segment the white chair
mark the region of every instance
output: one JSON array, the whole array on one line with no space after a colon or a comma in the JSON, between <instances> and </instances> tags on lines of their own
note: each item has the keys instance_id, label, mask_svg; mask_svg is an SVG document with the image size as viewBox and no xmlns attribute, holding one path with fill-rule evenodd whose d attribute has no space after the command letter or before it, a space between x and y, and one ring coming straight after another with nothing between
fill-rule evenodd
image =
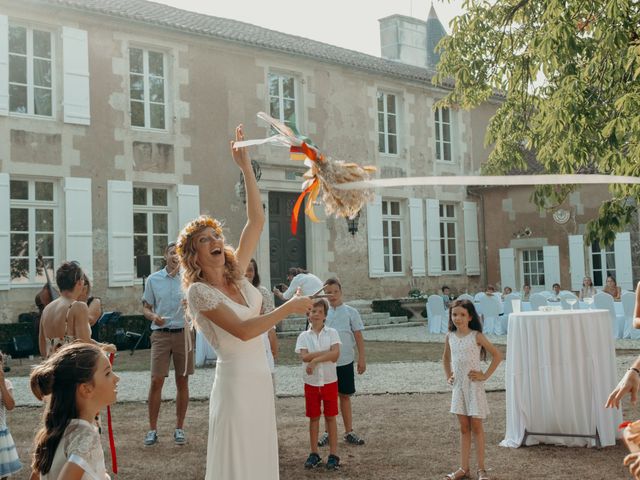
<instances>
[{"instance_id":1,"label":"white chair","mask_svg":"<svg viewBox=\"0 0 640 480\"><path fill-rule=\"evenodd\" d=\"M624 315L624 325L623 338L629 338L636 339L640 338L640 329L634 329L633 324L635 313L635 294L632 292L624 292L621 297L621 302L623 307Z\"/></svg>"},{"instance_id":2,"label":"white chair","mask_svg":"<svg viewBox=\"0 0 640 480\"><path fill-rule=\"evenodd\" d=\"M546 306L548 305L547 298L543 295L540 293L537 293L530 295L530 300L531 310L534 311L538 311L542 306Z\"/></svg>"},{"instance_id":3,"label":"white chair","mask_svg":"<svg viewBox=\"0 0 640 480\"><path fill-rule=\"evenodd\" d=\"M427 301L427 305L426 307L427 311L428 325L429 333L435 334L446 333L448 329L448 322L443 298L439 295L429 295Z\"/></svg>"},{"instance_id":4,"label":"white chair","mask_svg":"<svg viewBox=\"0 0 640 480\"><path fill-rule=\"evenodd\" d=\"M492 334L496 333L496 325L499 319L500 307L500 301L498 297L494 296L485 296L480 299L480 311L482 312L483 322L483 333L488 334Z\"/></svg>"},{"instance_id":5,"label":"white chair","mask_svg":"<svg viewBox=\"0 0 640 480\"><path fill-rule=\"evenodd\" d=\"M622 338L624 333L624 316L619 316L616 314L613 297L605 292L601 292L594 295L594 304L597 309L604 309L609 311L611 321L613 338L616 339Z\"/></svg>"},{"instance_id":6,"label":"white chair","mask_svg":"<svg viewBox=\"0 0 640 480\"><path fill-rule=\"evenodd\" d=\"M578 304L578 299L576 295L571 292L567 291L565 291L560 293L560 299L561 305L564 310L572 310L571 306L567 300L572 299L570 300L575 300L576 303L574 303L573 307L576 308L575 306Z\"/></svg>"},{"instance_id":7,"label":"white chair","mask_svg":"<svg viewBox=\"0 0 640 480\"><path fill-rule=\"evenodd\" d=\"M481 299L486 296L486 293L484 292L479 292L475 294L473 302L480 302Z\"/></svg>"},{"instance_id":8,"label":"white chair","mask_svg":"<svg viewBox=\"0 0 640 480\"><path fill-rule=\"evenodd\" d=\"M547 299L553 297L555 297L555 293L547 291L540 291L542 292L537 292L537 294L541 295L545 298Z\"/></svg>"},{"instance_id":9,"label":"white chair","mask_svg":"<svg viewBox=\"0 0 640 480\"><path fill-rule=\"evenodd\" d=\"M459 295L456 300L467 300L472 302L474 301L474 297L471 295L467 293L465 293L460 295Z\"/></svg>"},{"instance_id":10,"label":"white chair","mask_svg":"<svg viewBox=\"0 0 640 480\"><path fill-rule=\"evenodd\" d=\"M519 300L521 295L514 293L506 295L503 301L503 315L499 319L496 325L496 335L504 335L508 334L508 322L509 316L513 311L512 300Z\"/></svg>"}]
</instances>

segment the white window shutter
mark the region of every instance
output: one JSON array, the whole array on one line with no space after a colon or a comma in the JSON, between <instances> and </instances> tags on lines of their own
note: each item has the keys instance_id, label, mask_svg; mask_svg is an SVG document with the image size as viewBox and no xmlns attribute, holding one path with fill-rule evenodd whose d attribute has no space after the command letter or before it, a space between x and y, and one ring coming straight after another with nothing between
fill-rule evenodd
<instances>
[{"instance_id":1,"label":"white window shutter","mask_svg":"<svg viewBox=\"0 0 640 480\"><path fill-rule=\"evenodd\" d=\"M515 290L516 290L515 265L515 252L513 248L503 248L499 250L500 268L500 279L502 288L508 286Z\"/></svg>"},{"instance_id":2,"label":"white window shutter","mask_svg":"<svg viewBox=\"0 0 640 480\"><path fill-rule=\"evenodd\" d=\"M633 290L632 268L631 247L630 235L629 232L622 232L617 234L614 243L614 249L616 272L616 280L618 286L625 290Z\"/></svg>"},{"instance_id":3,"label":"white window shutter","mask_svg":"<svg viewBox=\"0 0 640 480\"><path fill-rule=\"evenodd\" d=\"M425 260L425 250L424 227L422 200L417 198L409 198L409 206L411 238L412 275L415 277L422 277L426 275Z\"/></svg>"},{"instance_id":4,"label":"white window shutter","mask_svg":"<svg viewBox=\"0 0 640 480\"><path fill-rule=\"evenodd\" d=\"M440 224L439 201L436 199L426 199L426 206L427 238L428 246L427 250L428 256L428 276L440 276L442 272L441 263L440 234Z\"/></svg>"},{"instance_id":5,"label":"white window shutter","mask_svg":"<svg viewBox=\"0 0 640 480\"><path fill-rule=\"evenodd\" d=\"M133 187L131 182L110 180L108 184L108 225L109 287L133 285L134 276L133 239Z\"/></svg>"},{"instance_id":6,"label":"white window shutter","mask_svg":"<svg viewBox=\"0 0 640 480\"><path fill-rule=\"evenodd\" d=\"M480 275L480 263L478 226L477 211L477 204L474 202L463 202L463 209L465 244L466 270L466 274L470 276L476 275Z\"/></svg>"},{"instance_id":7,"label":"white window shutter","mask_svg":"<svg viewBox=\"0 0 640 480\"><path fill-rule=\"evenodd\" d=\"M9 175L5 173L0 173L0 290L8 290L10 285L10 200Z\"/></svg>"},{"instance_id":8,"label":"white window shutter","mask_svg":"<svg viewBox=\"0 0 640 480\"><path fill-rule=\"evenodd\" d=\"M9 108L9 87L8 82L9 78L8 63L8 17L5 15L0 15L0 115L8 116ZM0 270L1 273L4 270Z\"/></svg>"},{"instance_id":9,"label":"white window shutter","mask_svg":"<svg viewBox=\"0 0 640 480\"><path fill-rule=\"evenodd\" d=\"M92 279L93 275L93 260L92 203L91 178L84 178L67 177L64 184L65 202L66 259L79 261L83 271Z\"/></svg>"},{"instance_id":10,"label":"white window shutter","mask_svg":"<svg viewBox=\"0 0 640 480\"><path fill-rule=\"evenodd\" d=\"M559 247L557 246L544 246L543 249L544 274L545 278L545 289L548 291L552 291L552 285L555 283L560 283Z\"/></svg>"},{"instance_id":11,"label":"white window shutter","mask_svg":"<svg viewBox=\"0 0 640 480\"><path fill-rule=\"evenodd\" d=\"M384 275L384 255L383 246L382 223L382 201L380 196L375 195L373 202L369 203L366 208L367 216L368 257L369 261L369 277L379 277Z\"/></svg>"},{"instance_id":12,"label":"white window shutter","mask_svg":"<svg viewBox=\"0 0 640 480\"><path fill-rule=\"evenodd\" d=\"M178 205L178 231L180 231L187 223L200 215L199 189L199 185L187 185L179 184L177 189Z\"/></svg>"},{"instance_id":13,"label":"white window shutter","mask_svg":"<svg viewBox=\"0 0 640 480\"><path fill-rule=\"evenodd\" d=\"M88 48L88 36L87 31L69 27L63 27L62 33L63 45L63 92L64 122L68 123L86 125L90 125L90 82Z\"/></svg>"},{"instance_id":14,"label":"white window shutter","mask_svg":"<svg viewBox=\"0 0 640 480\"><path fill-rule=\"evenodd\" d=\"M571 284L571 290L576 291L580 291L582 287L582 283L585 276L585 258L584 239L582 235L569 235L568 237L570 266Z\"/></svg>"}]
</instances>

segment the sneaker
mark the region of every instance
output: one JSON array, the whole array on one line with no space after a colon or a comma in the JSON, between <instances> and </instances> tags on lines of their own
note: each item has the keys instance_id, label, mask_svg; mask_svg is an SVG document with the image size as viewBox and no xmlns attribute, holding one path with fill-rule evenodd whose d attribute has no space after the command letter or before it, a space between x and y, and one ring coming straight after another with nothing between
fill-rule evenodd
<instances>
[{"instance_id":1,"label":"sneaker","mask_svg":"<svg viewBox=\"0 0 640 480\"><path fill-rule=\"evenodd\" d=\"M324 432L320 437L318 441L318 446L321 447L328 445L329 441L329 437L327 432Z\"/></svg>"},{"instance_id":2,"label":"sneaker","mask_svg":"<svg viewBox=\"0 0 640 480\"><path fill-rule=\"evenodd\" d=\"M310 469L314 468L318 466L322 463L321 457L317 454L315 453L311 453L307 459L304 465L305 470L306 469Z\"/></svg>"},{"instance_id":3,"label":"sneaker","mask_svg":"<svg viewBox=\"0 0 640 480\"><path fill-rule=\"evenodd\" d=\"M344 440L348 443L355 445L364 445L365 441L359 437L352 431L344 435Z\"/></svg>"},{"instance_id":4,"label":"sneaker","mask_svg":"<svg viewBox=\"0 0 640 480\"><path fill-rule=\"evenodd\" d=\"M151 446L157 443L158 439L158 438L156 430L150 430L146 435L144 441L144 445L147 446Z\"/></svg>"},{"instance_id":5,"label":"sneaker","mask_svg":"<svg viewBox=\"0 0 640 480\"><path fill-rule=\"evenodd\" d=\"M330 454L327 461L326 465L326 469L329 470L335 470L339 468L339 466L340 460L338 456L331 454Z\"/></svg>"},{"instance_id":6,"label":"sneaker","mask_svg":"<svg viewBox=\"0 0 640 480\"><path fill-rule=\"evenodd\" d=\"M184 445L186 442L185 434L183 429L177 428L176 428L174 432L174 438L175 444L180 445Z\"/></svg>"}]
</instances>

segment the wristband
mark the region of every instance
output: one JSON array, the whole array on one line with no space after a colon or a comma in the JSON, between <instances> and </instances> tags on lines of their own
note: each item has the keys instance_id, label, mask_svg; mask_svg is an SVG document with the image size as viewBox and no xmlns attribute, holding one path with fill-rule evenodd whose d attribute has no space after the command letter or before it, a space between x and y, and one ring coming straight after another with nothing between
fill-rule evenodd
<instances>
[{"instance_id":1,"label":"wristband","mask_svg":"<svg viewBox=\"0 0 640 480\"><path fill-rule=\"evenodd\" d=\"M627 370L633 371L640 376L640 371L639 369L634 367L631 367Z\"/></svg>"}]
</instances>

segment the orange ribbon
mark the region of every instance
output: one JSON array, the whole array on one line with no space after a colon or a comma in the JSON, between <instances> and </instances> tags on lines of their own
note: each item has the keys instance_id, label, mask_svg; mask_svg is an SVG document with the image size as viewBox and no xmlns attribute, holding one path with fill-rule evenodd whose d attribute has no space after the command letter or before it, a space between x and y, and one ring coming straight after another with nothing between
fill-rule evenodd
<instances>
[{"instance_id":1,"label":"orange ribbon","mask_svg":"<svg viewBox=\"0 0 640 480\"><path fill-rule=\"evenodd\" d=\"M107 406L108 432L110 449L112 461L112 471L116 476L118 472L116 449L113 430L112 421L111 407ZM113 364L115 356L112 352L109 356L109 361L112 366Z\"/></svg>"},{"instance_id":2,"label":"orange ribbon","mask_svg":"<svg viewBox=\"0 0 640 480\"><path fill-rule=\"evenodd\" d=\"M317 176L310 185L298 196L292 213L291 222L291 230L293 235L297 234L298 219L301 206L305 197L309 195L305 208L305 212L313 222L318 222L313 209L314 203L320 192L320 183ZM318 154L318 152L303 142L300 146L290 146L290 158L293 160L303 160L308 157L312 162L324 161L323 156Z\"/></svg>"}]
</instances>

